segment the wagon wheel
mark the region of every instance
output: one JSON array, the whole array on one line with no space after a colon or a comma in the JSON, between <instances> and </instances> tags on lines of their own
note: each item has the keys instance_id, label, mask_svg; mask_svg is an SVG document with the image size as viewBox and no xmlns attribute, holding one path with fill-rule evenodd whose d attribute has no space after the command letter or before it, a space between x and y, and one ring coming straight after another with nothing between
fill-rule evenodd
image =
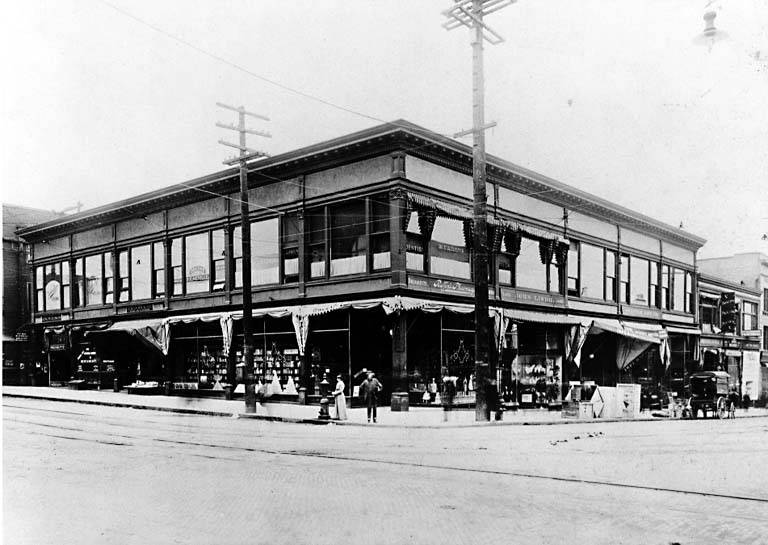
<instances>
[{"instance_id":1,"label":"wagon wheel","mask_svg":"<svg viewBox=\"0 0 768 545\"><path fill-rule=\"evenodd\" d=\"M721 419L725 418L727 410L726 405L726 401L724 397L719 397L717 401L716 412L718 418Z\"/></svg>"}]
</instances>

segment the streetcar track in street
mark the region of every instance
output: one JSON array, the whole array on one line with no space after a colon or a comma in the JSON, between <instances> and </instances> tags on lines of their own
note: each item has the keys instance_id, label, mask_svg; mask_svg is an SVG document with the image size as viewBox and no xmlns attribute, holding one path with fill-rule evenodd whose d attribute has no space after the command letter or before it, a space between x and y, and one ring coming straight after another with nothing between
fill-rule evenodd
<instances>
[{"instance_id":1,"label":"streetcar track in street","mask_svg":"<svg viewBox=\"0 0 768 545\"><path fill-rule=\"evenodd\" d=\"M590 485L664 492L763 503L768 503L768 498L735 495L713 492L706 492L628 483L622 483L585 479L574 477L534 474L515 471L511 471L451 466L370 458L365 458L305 451L264 449L252 447L245 447L230 445L222 445L166 439L154 439L155 441L213 448L222 448L275 455L281 455L367 463L373 463L418 468L464 472L555 481Z\"/></svg>"},{"instance_id":2,"label":"streetcar track in street","mask_svg":"<svg viewBox=\"0 0 768 545\"><path fill-rule=\"evenodd\" d=\"M315 450L284 450L179 440L157 437L123 435L97 430L91 431L84 429L67 427L7 417L6 421L91 434L97 433L108 436L141 441L203 447L236 451L342 461L382 464L404 467L452 471L554 481L589 485L653 491L763 503L768 503L768 498L691 490L675 488L589 479L575 477L540 474L520 471L487 469L466 467L360 457L322 452ZM135 444L36 432L24 429L29 433L63 439L86 441L115 446L136 446ZM44 412L71 414L78 416L90 416L89 422L93 422L93 418L100 419L100 416L45 409L36 409ZM136 425L121 423L109 423L109 425L131 429L146 429L141 426L147 423L143 421ZM197 430L190 430L183 426L177 427L172 430L163 430L194 434ZM189 455L231 460L235 459L188 453ZM35 408L5 405L9 407L24 410L31 410ZM207 431L204 426L192 426L201 431ZM222 431L217 435L225 435Z\"/></svg>"}]
</instances>

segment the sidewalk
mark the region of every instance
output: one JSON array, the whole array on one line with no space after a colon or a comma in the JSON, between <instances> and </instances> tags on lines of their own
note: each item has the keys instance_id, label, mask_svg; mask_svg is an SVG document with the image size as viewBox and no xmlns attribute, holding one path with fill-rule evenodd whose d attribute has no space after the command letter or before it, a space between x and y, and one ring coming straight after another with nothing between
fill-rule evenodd
<instances>
[{"instance_id":1,"label":"sidewalk","mask_svg":"<svg viewBox=\"0 0 768 545\"><path fill-rule=\"evenodd\" d=\"M285 403L258 403L256 414L244 414L244 401L238 400L206 399L159 395L145 396L107 390L70 390L65 388L10 386L2 386L3 398L21 398L80 403L190 414L233 417L311 424L329 424L327 420L318 420L319 407L315 405L301 405ZM474 410L452 410L448 416L448 421L444 422L444 412L439 408L413 407L408 412L392 412L389 407L379 407L377 427L440 428L511 425L549 425L600 422L669 421L674 419L653 417L650 413L642 413L638 419L611 419L579 420L563 419L560 412L535 409L505 412L501 422L475 422ZM337 425L367 425L366 408L347 409L349 420L341 422L329 421ZM737 409L737 417L768 417L768 408L753 408L748 411Z\"/></svg>"}]
</instances>

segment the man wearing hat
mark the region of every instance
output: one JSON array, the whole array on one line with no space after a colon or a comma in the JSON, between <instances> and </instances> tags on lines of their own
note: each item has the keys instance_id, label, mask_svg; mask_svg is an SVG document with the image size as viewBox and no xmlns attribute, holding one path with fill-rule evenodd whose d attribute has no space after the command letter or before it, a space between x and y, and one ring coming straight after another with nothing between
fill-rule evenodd
<instances>
[{"instance_id":1,"label":"man wearing hat","mask_svg":"<svg viewBox=\"0 0 768 545\"><path fill-rule=\"evenodd\" d=\"M368 423L372 422L370 421L372 416L375 424L377 420L377 398L378 392L382 390L382 385L375 376L373 372L369 371L366 378L361 385L360 391L366 402Z\"/></svg>"}]
</instances>

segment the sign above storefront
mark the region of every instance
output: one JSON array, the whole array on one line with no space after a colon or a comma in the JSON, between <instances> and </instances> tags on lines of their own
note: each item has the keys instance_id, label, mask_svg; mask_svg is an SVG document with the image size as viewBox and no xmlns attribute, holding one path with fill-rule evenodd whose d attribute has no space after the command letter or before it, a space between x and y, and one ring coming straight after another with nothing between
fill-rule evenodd
<instances>
[{"instance_id":1,"label":"sign above storefront","mask_svg":"<svg viewBox=\"0 0 768 545\"><path fill-rule=\"evenodd\" d=\"M620 308L620 314L630 316L648 318L657 319L661 319L661 311L657 309L636 307L635 306L621 305Z\"/></svg>"},{"instance_id":2,"label":"sign above storefront","mask_svg":"<svg viewBox=\"0 0 768 545\"><path fill-rule=\"evenodd\" d=\"M506 301L536 305L555 307L565 307L565 298L561 296L553 294L539 293L525 291L512 288L501 288L501 299Z\"/></svg>"},{"instance_id":3,"label":"sign above storefront","mask_svg":"<svg viewBox=\"0 0 768 545\"><path fill-rule=\"evenodd\" d=\"M474 285L470 283L450 280L440 279L409 275L408 280L408 284L410 288L420 289L432 292L460 295L474 297Z\"/></svg>"}]
</instances>

